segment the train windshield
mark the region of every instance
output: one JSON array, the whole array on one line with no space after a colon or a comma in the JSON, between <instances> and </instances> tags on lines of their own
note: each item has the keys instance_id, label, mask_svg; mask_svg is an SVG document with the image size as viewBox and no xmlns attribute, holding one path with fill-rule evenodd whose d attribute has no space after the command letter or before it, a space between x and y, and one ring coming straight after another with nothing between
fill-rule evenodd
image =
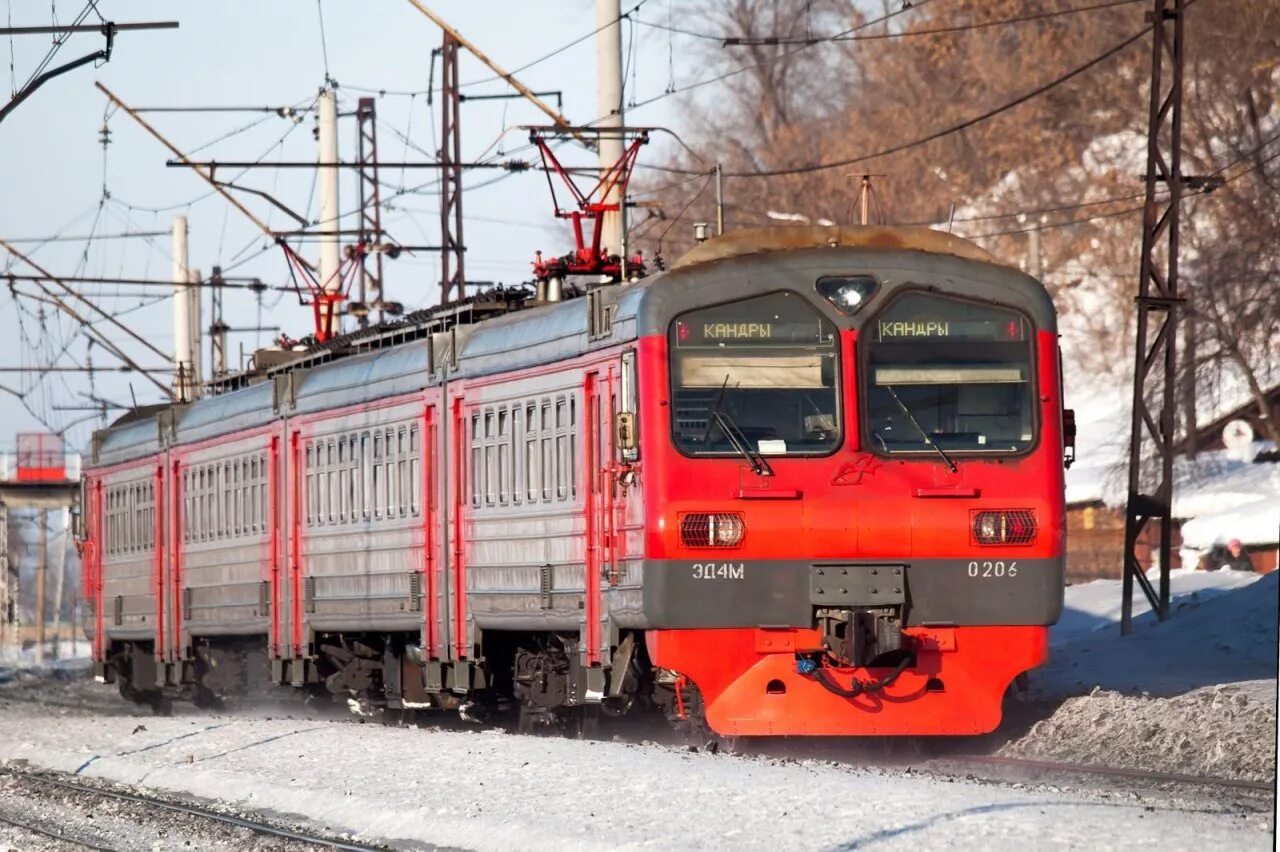
<instances>
[{"instance_id":1,"label":"train windshield","mask_svg":"<svg viewBox=\"0 0 1280 852\"><path fill-rule=\"evenodd\" d=\"M914 292L899 297L863 331L863 338L869 340L866 368L865 416L872 448L887 453L981 452L988 453L1024 451L1033 444L1035 424L1032 389L1032 330L1030 322L1017 311Z\"/></svg>"},{"instance_id":2,"label":"train windshield","mask_svg":"<svg viewBox=\"0 0 1280 852\"><path fill-rule=\"evenodd\" d=\"M673 399L673 437L678 449L689 454L756 454L763 456L831 453L839 444L842 430L838 397L836 327L798 294L779 292L682 314L670 327Z\"/></svg>"}]
</instances>

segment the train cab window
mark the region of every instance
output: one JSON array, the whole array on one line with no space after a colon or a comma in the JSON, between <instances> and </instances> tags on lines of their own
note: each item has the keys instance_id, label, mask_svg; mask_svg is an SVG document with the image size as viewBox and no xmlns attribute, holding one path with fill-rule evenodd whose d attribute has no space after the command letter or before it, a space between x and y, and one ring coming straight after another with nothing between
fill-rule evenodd
<instances>
[{"instance_id":1,"label":"train cab window","mask_svg":"<svg viewBox=\"0 0 1280 852\"><path fill-rule=\"evenodd\" d=\"M1035 425L1032 388L1032 326L1026 317L1011 309L911 291L892 302L866 329L865 416L872 449L889 453L978 452L984 453L1021 452L1033 444Z\"/></svg>"},{"instance_id":2,"label":"train cab window","mask_svg":"<svg viewBox=\"0 0 1280 852\"><path fill-rule=\"evenodd\" d=\"M801 295L784 291L685 313L675 319L670 330L673 396L673 438L679 450L693 455L726 455L747 451L764 456L831 454L842 439L839 396L837 328Z\"/></svg>"}]
</instances>

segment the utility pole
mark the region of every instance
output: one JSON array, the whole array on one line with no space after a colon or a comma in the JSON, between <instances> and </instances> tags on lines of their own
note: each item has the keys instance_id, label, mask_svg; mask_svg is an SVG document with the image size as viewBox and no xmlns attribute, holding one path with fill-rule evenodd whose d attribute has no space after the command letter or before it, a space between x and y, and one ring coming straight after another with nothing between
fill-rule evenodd
<instances>
[{"instance_id":1,"label":"utility pole","mask_svg":"<svg viewBox=\"0 0 1280 852\"><path fill-rule=\"evenodd\" d=\"M715 167L716 219L717 236L723 235L725 231L725 206L723 175L723 164L718 162Z\"/></svg>"},{"instance_id":2,"label":"utility pole","mask_svg":"<svg viewBox=\"0 0 1280 852\"><path fill-rule=\"evenodd\" d=\"M1178 286L1179 212L1184 183L1181 166L1183 47L1186 0L1153 0L1149 21L1152 25L1152 51L1146 174L1131 422L1122 596L1121 634L1132 632L1132 591L1136 580L1160 620L1169 616L1172 525L1173 458L1176 446L1174 413L1177 407L1175 377L1178 316L1182 301ZM1160 572L1158 592L1147 577L1138 550L1145 533L1155 530L1154 552Z\"/></svg>"},{"instance_id":3,"label":"utility pole","mask_svg":"<svg viewBox=\"0 0 1280 852\"><path fill-rule=\"evenodd\" d=\"M4 658L4 652L16 637L11 636L11 629L16 621L16 594L9 561L8 534L8 509L4 503L0 501L0 659Z\"/></svg>"},{"instance_id":4,"label":"utility pole","mask_svg":"<svg viewBox=\"0 0 1280 852\"><path fill-rule=\"evenodd\" d=\"M210 280L211 288L211 322L209 328L211 358L212 378L218 379L227 376L227 355L226 348L228 327L224 320L223 311L224 282L220 266L213 266Z\"/></svg>"},{"instance_id":5,"label":"utility pole","mask_svg":"<svg viewBox=\"0 0 1280 852\"><path fill-rule=\"evenodd\" d=\"M368 324L368 309L371 304L383 305L383 235L380 218L380 189L378 179L378 160L376 122L376 100L371 97L361 97L358 102L356 114L357 124L357 153L360 207L359 230L358 238L361 246L359 289L359 301L364 308L357 319L362 327ZM380 309L379 319L384 318Z\"/></svg>"},{"instance_id":6,"label":"utility pole","mask_svg":"<svg viewBox=\"0 0 1280 852\"><path fill-rule=\"evenodd\" d=\"M44 663L44 653L46 618L46 597L48 542L48 510L42 509L38 512L39 522L35 611L34 616L36 636L36 665Z\"/></svg>"},{"instance_id":7,"label":"utility pole","mask_svg":"<svg viewBox=\"0 0 1280 852\"><path fill-rule=\"evenodd\" d=\"M621 0L596 0L597 100L597 126L603 130L599 138L598 160L602 179L622 157L624 146L622 129L623 125L621 13ZM621 204L621 188L615 184L600 201L606 203L619 203L618 210L604 213L601 246L605 252L624 252L625 205Z\"/></svg>"},{"instance_id":8,"label":"utility pole","mask_svg":"<svg viewBox=\"0 0 1280 852\"><path fill-rule=\"evenodd\" d=\"M191 385L193 398L199 398L203 392L203 337L202 314L202 290L200 286L201 276L200 269L188 269L188 302L190 325L191 357L192 364L191 373Z\"/></svg>"},{"instance_id":9,"label":"utility pole","mask_svg":"<svg viewBox=\"0 0 1280 852\"><path fill-rule=\"evenodd\" d=\"M190 284L188 260L188 223L185 216L175 216L172 225L173 273L173 320L175 383L175 395L178 402L189 402L194 400L194 359L192 347L192 308L190 302L194 292Z\"/></svg>"},{"instance_id":10,"label":"utility pole","mask_svg":"<svg viewBox=\"0 0 1280 852\"><path fill-rule=\"evenodd\" d=\"M61 546L56 550L59 556L54 575L54 604L52 612L52 629L55 659L61 658L61 642L60 635L62 627L61 617L64 593L69 529L69 510L65 508L60 511L62 523L62 537Z\"/></svg>"},{"instance_id":11,"label":"utility pole","mask_svg":"<svg viewBox=\"0 0 1280 852\"><path fill-rule=\"evenodd\" d=\"M1198 357L1196 325L1199 319L1196 314L1194 287L1188 287L1183 308L1184 355L1183 360L1183 386L1182 391L1185 450L1186 457L1193 460L1196 456L1197 407L1197 385L1196 366Z\"/></svg>"},{"instance_id":12,"label":"utility pole","mask_svg":"<svg viewBox=\"0 0 1280 852\"><path fill-rule=\"evenodd\" d=\"M440 210L441 220L441 305L465 296L465 276L463 232L461 139L460 120L459 59L460 41L450 29L444 29L441 56L442 83L441 88L441 146L438 153L442 169Z\"/></svg>"},{"instance_id":13,"label":"utility pole","mask_svg":"<svg viewBox=\"0 0 1280 852\"><path fill-rule=\"evenodd\" d=\"M319 164L319 178L321 239L319 249L319 279L321 291L328 294L340 294L342 287L340 271L341 259L338 231L340 227L339 216L339 170L335 164L339 162L337 122L336 92L330 87L320 93L318 116ZM341 319L332 315L337 309L337 301L324 301L319 306L321 322L319 327L330 329L333 334L341 333Z\"/></svg>"},{"instance_id":14,"label":"utility pole","mask_svg":"<svg viewBox=\"0 0 1280 852\"><path fill-rule=\"evenodd\" d=\"M1042 274L1042 263L1041 232L1038 222L1034 227L1027 232L1028 243L1027 270L1029 275L1040 281Z\"/></svg>"}]
</instances>

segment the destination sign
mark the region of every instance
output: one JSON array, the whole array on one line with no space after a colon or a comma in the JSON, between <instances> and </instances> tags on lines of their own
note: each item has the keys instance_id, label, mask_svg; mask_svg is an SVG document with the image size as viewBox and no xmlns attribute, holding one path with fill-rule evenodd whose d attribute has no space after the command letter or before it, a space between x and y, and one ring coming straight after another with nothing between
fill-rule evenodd
<instances>
[{"instance_id":1,"label":"destination sign","mask_svg":"<svg viewBox=\"0 0 1280 852\"><path fill-rule=\"evenodd\" d=\"M830 334L817 322L749 321L731 321L698 320L694 321L678 321L675 326L677 348L729 347L734 346L829 346L834 344Z\"/></svg>"},{"instance_id":2,"label":"destination sign","mask_svg":"<svg viewBox=\"0 0 1280 852\"><path fill-rule=\"evenodd\" d=\"M1019 319L1011 319L1007 321L971 321L920 318L907 320L880 320L876 324L880 341L898 341L916 339L979 340L992 341L1020 341L1025 339L1024 323Z\"/></svg>"}]
</instances>

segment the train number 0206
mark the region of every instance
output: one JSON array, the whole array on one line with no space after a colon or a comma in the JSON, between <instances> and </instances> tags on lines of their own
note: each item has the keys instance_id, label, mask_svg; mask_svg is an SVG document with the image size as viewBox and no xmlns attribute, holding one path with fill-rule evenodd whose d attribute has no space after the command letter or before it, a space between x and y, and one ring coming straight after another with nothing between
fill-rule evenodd
<instances>
[{"instance_id":1,"label":"train number 0206","mask_svg":"<svg viewBox=\"0 0 1280 852\"><path fill-rule=\"evenodd\" d=\"M743 563L720 563L709 562L705 563L692 563L692 577L696 580L742 580L745 576L745 567Z\"/></svg>"},{"instance_id":2,"label":"train number 0206","mask_svg":"<svg viewBox=\"0 0 1280 852\"><path fill-rule=\"evenodd\" d=\"M967 570L968 576L972 578L995 578L1016 577L1018 572L1016 561L1006 562L1002 560L994 561L969 561Z\"/></svg>"}]
</instances>

